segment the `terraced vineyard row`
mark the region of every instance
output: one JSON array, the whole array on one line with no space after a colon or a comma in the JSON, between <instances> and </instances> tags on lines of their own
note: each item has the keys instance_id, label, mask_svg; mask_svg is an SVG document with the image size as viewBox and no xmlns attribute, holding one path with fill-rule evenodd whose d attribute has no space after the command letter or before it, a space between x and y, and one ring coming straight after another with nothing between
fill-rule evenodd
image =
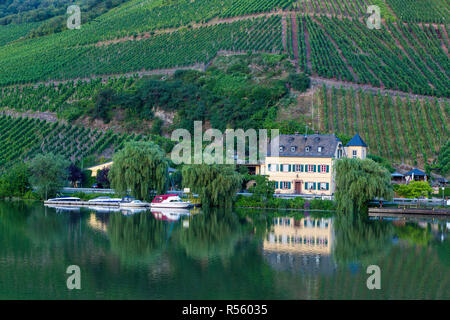
<instances>
[{"instance_id":1,"label":"terraced vineyard row","mask_svg":"<svg viewBox=\"0 0 450 320\"><path fill-rule=\"evenodd\" d=\"M371 154L375 154L395 161L408 163L413 165L422 164L436 158L440 148L450 137L448 122L450 115L449 102L440 102L436 99L420 99L414 100L407 98L393 97L389 95L373 94L358 90L338 88L327 89L324 87L315 93L315 103L320 113L318 119L322 120L315 125L323 132L336 133L341 133L351 136L356 132L360 133L369 146Z\"/></svg>"},{"instance_id":2,"label":"terraced vineyard row","mask_svg":"<svg viewBox=\"0 0 450 320\"><path fill-rule=\"evenodd\" d=\"M220 16L225 18L230 17L264 12L268 12L276 10L288 10L292 9L296 2L295 0L235 0L230 7L223 12Z\"/></svg>"},{"instance_id":3,"label":"terraced vineyard row","mask_svg":"<svg viewBox=\"0 0 450 320\"><path fill-rule=\"evenodd\" d=\"M368 6L367 2L364 0L345 0L341 1L325 0L300 0L300 9L310 13L322 14L326 14L348 16L364 16Z\"/></svg>"},{"instance_id":4,"label":"terraced vineyard row","mask_svg":"<svg viewBox=\"0 0 450 320\"><path fill-rule=\"evenodd\" d=\"M27 35L29 31L35 28L40 24L38 23L28 23L24 24L18 24L20 25L15 24L5 25L0 25L0 46L2 46L18 39Z\"/></svg>"},{"instance_id":5,"label":"terraced vineyard row","mask_svg":"<svg viewBox=\"0 0 450 320\"><path fill-rule=\"evenodd\" d=\"M33 82L45 79L70 79L80 77L89 77L94 74L128 73L144 69L149 70L163 68L169 68L209 62L221 50L246 51L283 52L283 47L281 33L281 19L278 15L268 18L252 19L176 32L168 34L162 34L140 41L130 41L103 46L91 46L68 48L59 45L52 48L34 47L15 51L17 55L0 51L0 85L6 85Z\"/></svg>"},{"instance_id":6,"label":"terraced vineyard row","mask_svg":"<svg viewBox=\"0 0 450 320\"><path fill-rule=\"evenodd\" d=\"M413 0L387 0L388 5L392 8L395 13L400 20L408 22L421 22L444 23L448 23L450 15L450 3L446 0L419 0L421 1Z\"/></svg>"},{"instance_id":7,"label":"terraced vineyard row","mask_svg":"<svg viewBox=\"0 0 450 320\"><path fill-rule=\"evenodd\" d=\"M84 99L91 100L101 88L110 88L114 90L121 88L128 88L136 79L132 77L128 78L122 77L120 78L111 79L104 84L101 79L89 81L68 82L64 84L54 85L54 84L34 86L19 86L0 88L0 108L12 108L21 111L29 110L36 111L48 111L55 112L60 111L67 104L75 101L79 101Z\"/></svg>"},{"instance_id":8,"label":"terraced vineyard row","mask_svg":"<svg viewBox=\"0 0 450 320\"><path fill-rule=\"evenodd\" d=\"M105 131L94 130L84 127L74 126L30 118L16 118L8 116L0 116L0 170L8 167L20 160L26 160L32 157L36 154L44 152L52 152L56 154L60 154L74 162L90 155L100 155L104 151L110 147L113 151L119 150L126 141L134 140L149 139L146 137L133 135L112 133L112 131Z\"/></svg>"},{"instance_id":9,"label":"terraced vineyard row","mask_svg":"<svg viewBox=\"0 0 450 320\"><path fill-rule=\"evenodd\" d=\"M354 81L353 77L333 44L318 24L313 21L310 17L306 16L303 19L309 34L312 58L311 56L312 71L322 77L329 78L334 78L349 81Z\"/></svg>"},{"instance_id":10,"label":"terraced vineyard row","mask_svg":"<svg viewBox=\"0 0 450 320\"><path fill-rule=\"evenodd\" d=\"M308 16L306 20L309 28L313 34L321 34L320 40L312 38L311 46L327 46L332 53L330 59L326 57L319 60L319 66L315 68L321 76L321 70L333 67L329 60L337 60L334 47L327 38L327 35L336 43L347 63L357 75L357 79L350 79L360 84L369 84L380 87L425 95L441 96L450 97L450 83L447 75L449 59L443 52L437 56L438 61L433 62L431 58L425 61L411 50L413 58L408 56L406 51L401 48L384 25L381 30L370 30L362 23L358 21L345 19L329 18L323 16L316 19L323 26L326 34L322 30L317 31L319 27ZM411 30L417 33L418 40L416 45L420 45L431 56L434 51L439 52L443 50L440 46L441 42L436 31L424 34L423 28L415 25ZM336 65L335 78L342 79L349 79L348 72L341 59ZM396 30L392 30L393 34L399 36L398 41L405 42ZM317 56L319 52L312 53ZM428 59L426 55L423 59ZM435 62L440 64L435 66Z\"/></svg>"}]
</instances>

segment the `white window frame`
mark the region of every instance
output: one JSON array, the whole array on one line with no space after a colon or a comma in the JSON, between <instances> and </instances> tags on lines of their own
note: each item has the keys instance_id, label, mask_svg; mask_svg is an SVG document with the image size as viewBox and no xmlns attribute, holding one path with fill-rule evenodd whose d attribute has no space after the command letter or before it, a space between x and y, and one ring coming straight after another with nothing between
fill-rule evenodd
<instances>
[{"instance_id":1,"label":"white window frame","mask_svg":"<svg viewBox=\"0 0 450 320\"><path fill-rule=\"evenodd\" d=\"M327 165L320 165L320 172L323 173L327 173Z\"/></svg>"},{"instance_id":2,"label":"white window frame","mask_svg":"<svg viewBox=\"0 0 450 320\"><path fill-rule=\"evenodd\" d=\"M307 171L305 172L314 172L314 165L308 165L310 164L306 165L307 167Z\"/></svg>"},{"instance_id":3,"label":"white window frame","mask_svg":"<svg viewBox=\"0 0 450 320\"><path fill-rule=\"evenodd\" d=\"M357 158L357 150L352 150L352 156L353 158Z\"/></svg>"}]
</instances>

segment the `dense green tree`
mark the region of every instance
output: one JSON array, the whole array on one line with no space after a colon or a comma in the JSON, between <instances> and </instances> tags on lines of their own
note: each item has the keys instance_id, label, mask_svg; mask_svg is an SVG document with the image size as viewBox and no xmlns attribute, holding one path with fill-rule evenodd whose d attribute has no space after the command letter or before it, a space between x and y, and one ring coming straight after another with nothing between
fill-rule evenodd
<instances>
[{"instance_id":1,"label":"dense green tree","mask_svg":"<svg viewBox=\"0 0 450 320\"><path fill-rule=\"evenodd\" d=\"M414 181L407 185L398 185L395 190L399 196L409 198L417 198L426 197L429 193L433 191L432 187L430 186L428 182L422 181Z\"/></svg>"},{"instance_id":2,"label":"dense green tree","mask_svg":"<svg viewBox=\"0 0 450 320\"><path fill-rule=\"evenodd\" d=\"M11 197L22 197L31 189L31 185L29 181L29 171L28 167L25 163L21 162L14 166L0 177L0 198Z\"/></svg>"},{"instance_id":3,"label":"dense green tree","mask_svg":"<svg viewBox=\"0 0 450 320\"><path fill-rule=\"evenodd\" d=\"M68 180L71 182L72 186L75 186L79 181L82 185L83 174L81 169L74 164L73 163L69 166L68 171Z\"/></svg>"},{"instance_id":4,"label":"dense green tree","mask_svg":"<svg viewBox=\"0 0 450 320\"><path fill-rule=\"evenodd\" d=\"M192 192L197 193L201 199L202 205L206 207L215 206L231 207L233 198L240 187L242 183L242 176L236 171L234 166L230 165L219 165L215 164L211 165L202 164L200 165L185 165L182 170L183 185L190 188Z\"/></svg>"},{"instance_id":5,"label":"dense green tree","mask_svg":"<svg viewBox=\"0 0 450 320\"><path fill-rule=\"evenodd\" d=\"M110 170L110 168L105 168L97 171L96 181L99 186L103 188L109 188L110 186L110 182L108 177Z\"/></svg>"},{"instance_id":6,"label":"dense green tree","mask_svg":"<svg viewBox=\"0 0 450 320\"><path fill-rule=\"evenodd\" d=\"M149 200L153 191L163 195L167 189L169 180L168 177L168 162L163 151L155 144L151 142L130 142L125 144L125 147L114 155L113 160L113 164L109 173L109 178L112 187L116 192L124 194L130 190L133 196L144 200Z\"/></svg>"},{"instance_id":7,"label":"dense green tree","mask_svg":"<svg viewBox=\"0 0 450 320\"><path fill-rule=\"evenodd\" d=\"M296 90L301 92L305 92L310 86L310 79L306 74L302 73L293 73L288 76L288 80L287 81L292 88Z\"/></svg>"},{"instance_id":8,"label":"dense green tree","mask_svg":"<svg viewBox=\"0 0 450 320\"><path fill-rule=\"evenodd\" d=\"M67 179L68 174L67 169L70 163L60 155L56 155L52 153L48 153L44 154L40 154L34 157L30 162L29 166L31 174L30 181L33 186L40 197L46 199L50 196L54 196L64 185Z\"/></svg>"},{"instance_id":9,"label":"dense green tree","mask_svg":"<svg viewBox=\"0 0 450 320\"><path fill-rule=\"evenodd\" d=\"M336 190L335 197L337 204L337 208L339 212L358 211L362 210L367 204L371 200L375 198L382 198L386 200L391 199L393 195L390 176L389 172L383 167L371 159L362 159L345 158L336 161L336 175L335 179L336 183Z\"/></svg>"},{"instance_id":10,"label":"dense green tree","mask_svg":"<svg viewBox=\"0 0 450 320\"><path fill-rule=\"evenodd\" d=\"M273 198L273 195L275 191L275 182L273 181L269 181L268 176L262 175L254 175L256 176L251 176L255 178L256 185L250 188L249 191L253 193L253 197L260 201L265 202L268 200Z\"/></svg>"}]
</instances>

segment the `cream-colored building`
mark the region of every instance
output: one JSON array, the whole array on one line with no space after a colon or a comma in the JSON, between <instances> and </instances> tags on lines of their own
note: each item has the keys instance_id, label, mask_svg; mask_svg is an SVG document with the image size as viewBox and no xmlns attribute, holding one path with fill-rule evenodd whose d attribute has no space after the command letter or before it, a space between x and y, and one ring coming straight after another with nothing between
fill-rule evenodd
<instances>
[{"instance_id":1,"label":"cream-colored building","mask_svg":"<svg viewBox=\"0 0 450 320\"><path fill-rule=\"evenodd\" d=\"M277 145L274 140L271 143L264 164L261 168L261 174L268 176L270 181L275 181L275 193L287 193L321 195L330 195L334 194L335 187L334 180L334 166L335 160L345 157L350 157L364 159L367 155L367 146L358 134L353 137L345 147L341 141L336 135L321 135L317 134L309 135L304 135L296 134L294 135L280 135L277 139L279 150L278 155L271 152L272 145Z\"/></svg>"},{"instance_id":2,"label":"cream-colored building","mask_svg":"<svg viewBox=\"0 0 450 320\"><path fill-rule=\"evenodd\" d=\"M87 168L86 169L91 171L92 173L91 175L92 177L96 177L99 170L102 170L107 168L111 168L111 167L113 163L114 162L110 161L102 164Z\"/></svg>"},{"instance_id":3,"label":"cream-colored building","mask_svg":"<svg viewBox=\"0 0 450 320\"><path fill-rule=\"evenodd\" d=\"M303 218L297 221L292 217L275 217L272 228L267 234L264 243L264 251L268 251L292 253L303 253L329 255L331 254L334 237L332 225L332 219L325 219Z\"/></svg>"}]
</instances>

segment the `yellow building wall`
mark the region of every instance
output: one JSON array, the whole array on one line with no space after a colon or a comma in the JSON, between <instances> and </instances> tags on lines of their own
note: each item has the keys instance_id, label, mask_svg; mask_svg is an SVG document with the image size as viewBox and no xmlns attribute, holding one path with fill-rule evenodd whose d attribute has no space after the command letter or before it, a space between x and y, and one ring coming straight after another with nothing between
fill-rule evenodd
<instances>
[{"instance_id":1,"label":"yellow building wall","mask_svg":"<svg viewBox=\"0 0 450 320\"><path fill-rule=\"evenodd\" d=\"M322 195L332 195L334 192L333 158L316 158L294 157L266 157L265 163L262 167L263 174L268 175L270 181L279 181L291 182L291 189L281 189L279 185L275 192L283 194L295 193L295 182L301 182L301 194ZM275 172L269 171L269 164L274 165L290 164L293 165L317 165L315 166L324 165L329 165L329 172L309 172L280 172L282 171ZM308 182L316 183L316 190L305 190L305 183ZM328 190L319 190L319 183L328 183L329 186Z\"/></svg>"},{"instance_id":2,"label":"yellow building wall","mask_svg":"<svg viewBox=\"0 0 450 320\"><path fill-rule=\"evenodd\" d=\"M96 177L98 171L106 168L110 168L112 166L113 162L112 161L110 162L104 163L100 165L94 166L86 169L89 170L92 172L91 176L94 177Z\"/></svg>"},{"instance_id":3,"label":"yellow building wall","mask_svg":"<svg viewBox=\"0 0 450 320\"><path fill-rule=\"evenodd\" d=\"M356 151L357 153L356 157L360 159L365 159L367 156L367 148L360 146L348 146L350 147L346 147L347 152L346 150L347 155L345 155L349 158L353 158L353 151Z\"/></svg>"},{"instance_id":4,"label":"yellow building wall","mask_svg":"<svg viewBox=\"0 0 450 320\"><path fill-rule=\"evenodd\" d=\"M266 238L263 244L265 251L287 252L294 253L308 253L328 255L331 254L334 237L332 219L325 219L303 218L298 221L291 217L275 217L271 231L267 233Z\"/></svg>"}]
</instances>

